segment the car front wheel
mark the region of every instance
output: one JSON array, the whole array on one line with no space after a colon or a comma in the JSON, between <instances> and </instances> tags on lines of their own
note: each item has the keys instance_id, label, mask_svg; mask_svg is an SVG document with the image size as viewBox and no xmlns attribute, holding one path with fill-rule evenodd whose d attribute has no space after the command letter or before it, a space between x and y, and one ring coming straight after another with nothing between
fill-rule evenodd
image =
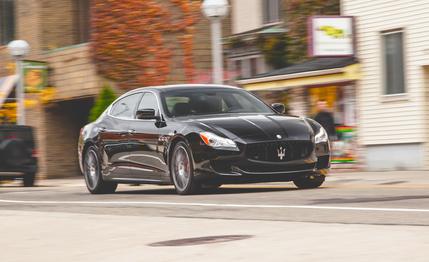
<instances>
[{"instance_id":1,"label":"car front wheel","mask_svg":"<svg viewBox=\"0 0 429 262\"><path fill-rule=\"evenodd\" d=\"M195 193L199 188L199 184L195 181L191 151L190 150L185 142L180 141L174 147L170 164L170 170L172 179L177 193L181 195L186 195Z\"/></svg>"},{"instance_id":2,"label":"car front wheel","mask_svg":"<svg viewBox=\"0 0 429 262\"><path fill-rule=\"evenodd\" d=\"M293 181L296 186L301 189L311 189L320 187L324 182L325 181L325 177L324 175L314 174L310 174L298 178Z\"/></svg>"},{"instance_id":3,"label":"car front wheel","mask_svg":"<svg viewBox=\"0 0 429 262\"><path fill-rule=\"evenodd\" d=\"M100 165L98 154L95 148L92 145L85 153L83 166L84 170L84 174L86 185L91 194L103 194L114 193L117 187L117 183L112 182L104 181L101 174Z\"/></svg>"}]
</instances>

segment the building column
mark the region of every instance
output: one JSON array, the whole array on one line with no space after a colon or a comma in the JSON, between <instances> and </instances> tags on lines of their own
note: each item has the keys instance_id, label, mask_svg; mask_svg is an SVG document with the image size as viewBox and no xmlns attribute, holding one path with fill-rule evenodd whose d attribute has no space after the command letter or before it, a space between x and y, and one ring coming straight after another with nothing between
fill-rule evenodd
<instances>
[{"instance_id":1,"label":"building column","mask_svg":"<svg viewBox=\"0 0 429 262\"><path fill-rule=\"evenodd\" d=\"M26 94L26 100L35 104L26 107L26 125L33 127L38 159L38 168L37 179L43 179L47 178L47 170L46 165L47 161L46 152L46 147L47 137L45 116L44 109L44 105L40 103L39 99L38 94Z\"/></svg>"}]
</instances>

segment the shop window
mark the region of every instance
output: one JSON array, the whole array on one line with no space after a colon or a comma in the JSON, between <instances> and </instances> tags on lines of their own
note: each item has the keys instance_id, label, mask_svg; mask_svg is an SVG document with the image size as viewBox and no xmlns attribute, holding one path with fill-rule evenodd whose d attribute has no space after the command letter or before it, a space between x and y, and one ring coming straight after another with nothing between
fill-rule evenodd
<instances>
[{"instance_id":1,"label":"shop window","mask_svg":"<svg viewBox=\"0 0 429 262\"><path fill-rule=\"evenodd\" d=\"M405 92L405 75L404 68L403 31L395 31L393 32L387 32L382 34L383 41L384 61L384 74L385 94L389 95L394 94L399 94Z\"/></svg>"},{"instance_id":2,"label":"shop window","mask_svg":"<svg viewBox=\"0 0 429 262\"><path fill-rule=\"evenodd\" d=\"M263 20L264 24L274 23L280 21L280 16L281 8L280 0L263 0Z\"/></svg>"},{"instance_id":3,"label":"shop window","mask_svg":"<svg viewBox=\"0 0 429 262\"><path fill-rule=\"evenodd\" d=\"M258 74L265 73L266 71L266 66L262 57L260 56L253 56L251 57L245 57L235 60L233 60L233 65L238 79L243 78L248 78L257 76Z\"/></svg>"},{"instance_id":4,"label":"shop window","mask_svg":"<svg viewBox=\"0 0 429 262\"><path fill-rule=\"evenodd\" d=\"M82 43L89 42L90 38L90 4L91 0L75 0L76 12L76 19L75 23L76 33L76 43Z\"/></svg>"},{"instance_id":5,"label":"shop window","mask_svg":"<svg viewBox=\"0 0 429 262\"><path fill-rule=\"evenodd\" d=\"M237 74L237 78L239 79L242 78L242 61L240 60L236 60L235 63L235 70Z\"/></svg>"},{"instance_id":6,"label":"shop window","mask_svg":"<svg viewBox=\"0 0 429 262\"><path fill-rule=\"evenodd\" d=\"M10 41L14 40L15 34L15 10L14 1L12 0L0 0L0 45L7 45Z\"/></svg>"},{"instance_id":7,"label":"shop window","mask_svg":"<svg viewBox=\"0 0 429 262\"><path fill-rule=\"evenodd\" d=\"M256 58L251 58L250 61L250 66L251 76L256 76L258 73L258 59Z\"/></svg>"}]
</instances>

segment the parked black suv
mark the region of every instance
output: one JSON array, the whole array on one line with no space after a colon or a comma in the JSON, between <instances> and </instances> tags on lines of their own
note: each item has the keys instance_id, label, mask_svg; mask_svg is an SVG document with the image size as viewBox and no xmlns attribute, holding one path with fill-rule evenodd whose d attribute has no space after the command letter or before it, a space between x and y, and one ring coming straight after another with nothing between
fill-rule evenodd
<instances>
[{"instance_id":1,"label":"parked black suv","mask_svg":"<svg viewBox=\"0 0 429 262\"><path fill-rule=\"evenodd\" d=\"M34 186L35 177L37 170L37 164L36 149L32 127L27 126L7 125L0 125L0 180L10 180L22 177L24 186Z\"/></svg>"}]
</instances>

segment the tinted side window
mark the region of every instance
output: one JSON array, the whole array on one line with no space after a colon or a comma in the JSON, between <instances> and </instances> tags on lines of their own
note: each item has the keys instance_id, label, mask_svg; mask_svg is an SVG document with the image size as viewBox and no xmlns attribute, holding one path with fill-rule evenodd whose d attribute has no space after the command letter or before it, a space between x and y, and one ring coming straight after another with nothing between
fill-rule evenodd
<instances>
[{"instance_id":1,"label":"tinted side window","mask_svg":"<svg viewBox=\"0 0 429 262\"><path fill-rule=\"evenodd\" d=\"M134 114L135 112L136 106L141 96L140 92L139 94L135 94L128 96L125 97L115 103L111 111L111 115L116 117L125 118L134 118Z\"/></svg>"},{"instance_id":2,"label":"tinted side window","mask_svg":"<svg viewBox=\"0 0 429 262\"><path fill-rule=\"evenodd\" d=\"M158 110L158 105L156 97L153 93L145 93L143 96L143 97L139 104L138 109L138 110L145 109L151 109Z\"/></svg>"}]
</instances>

